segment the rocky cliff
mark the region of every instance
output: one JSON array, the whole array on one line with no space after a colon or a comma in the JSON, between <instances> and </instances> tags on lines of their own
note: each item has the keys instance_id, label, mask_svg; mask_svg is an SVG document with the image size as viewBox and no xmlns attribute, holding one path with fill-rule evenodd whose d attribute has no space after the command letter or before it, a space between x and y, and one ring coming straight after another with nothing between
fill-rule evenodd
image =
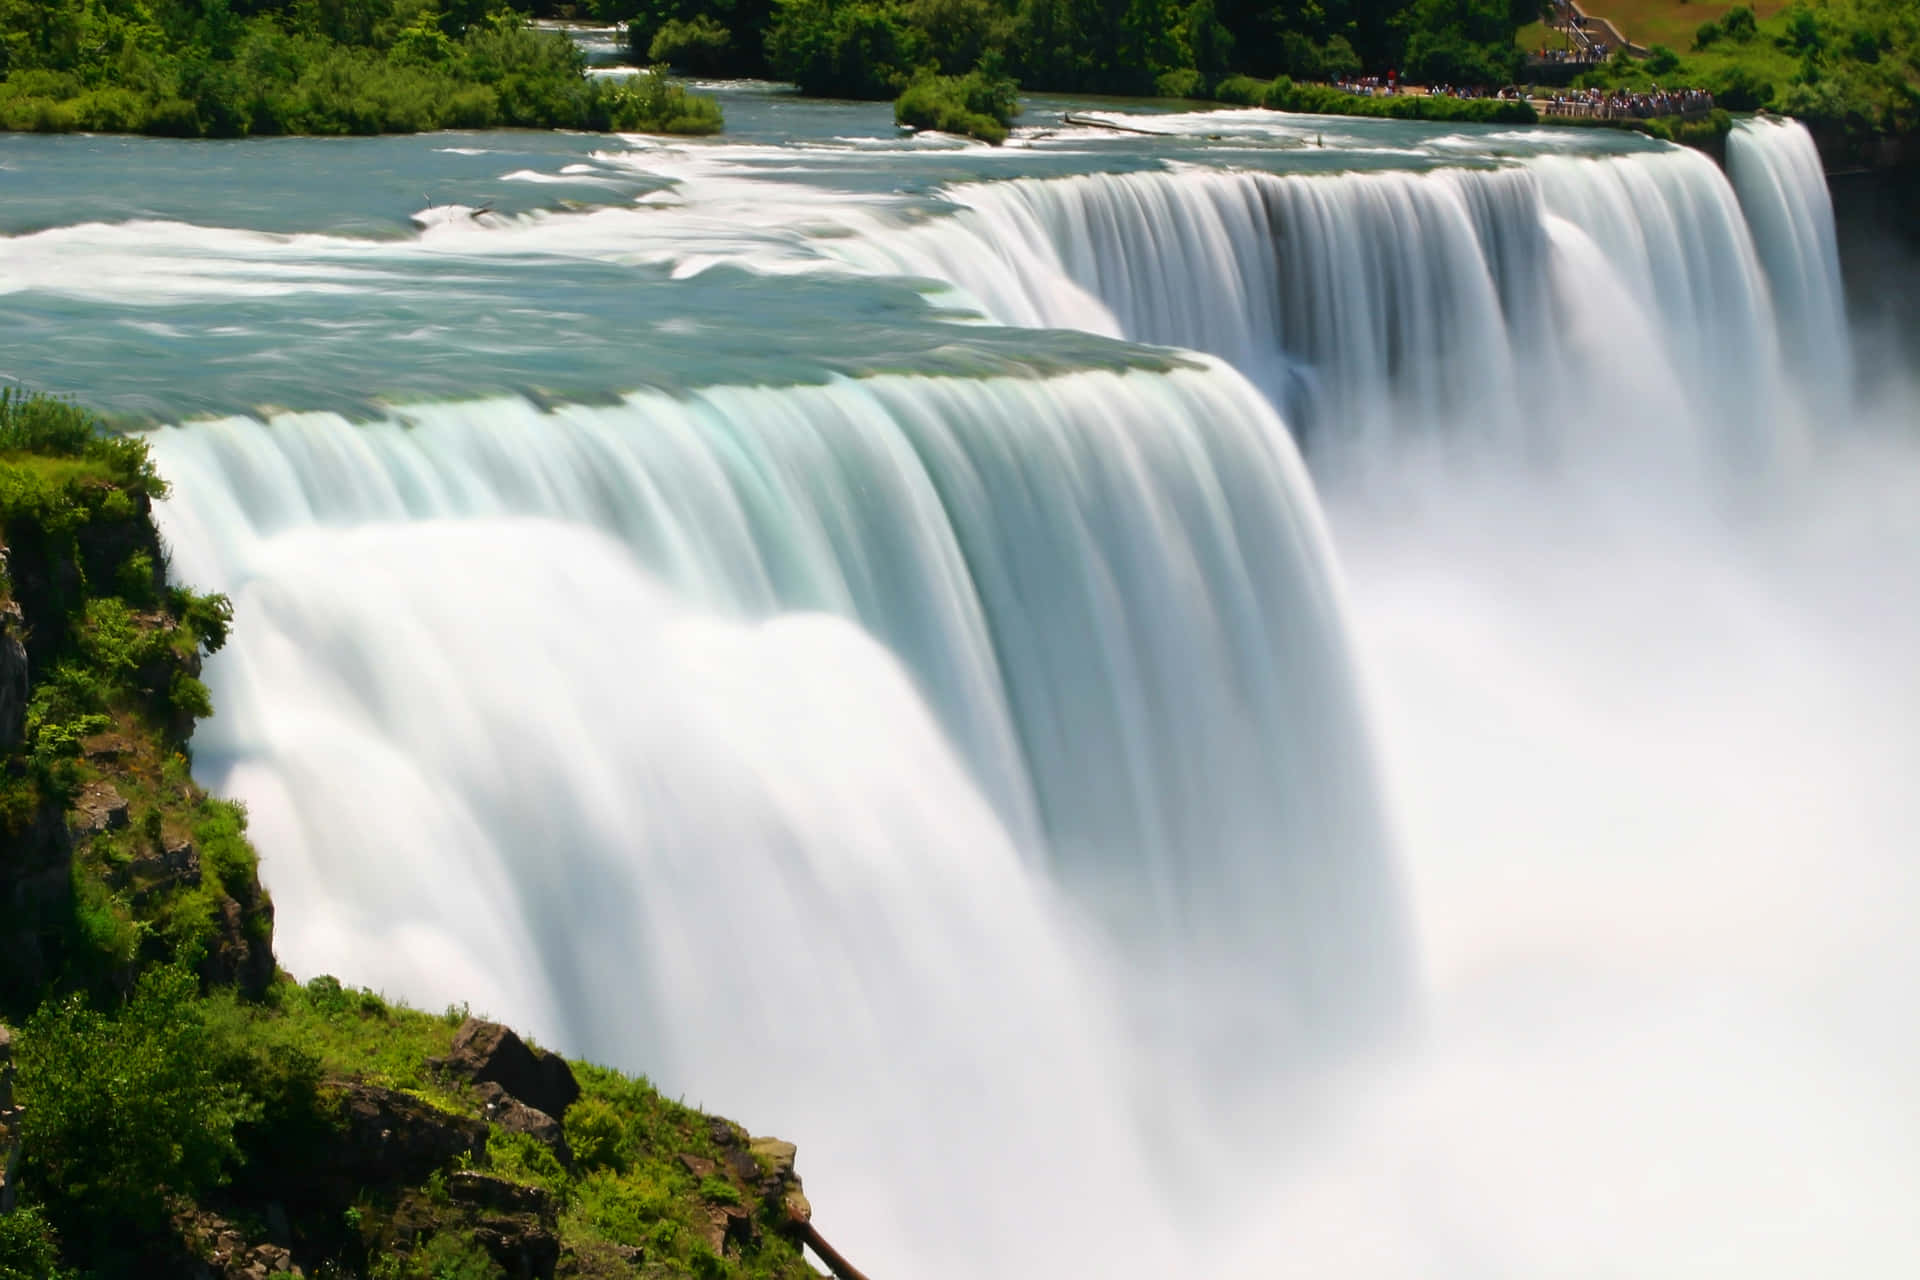
<instances>
[{"instance_id":1,"label":"rocky cliff","mask_svg":"<svg viewBox=\"0 0 1920 1280\"><path fill-rule=\"evenodd\" d=\"M226 637L228 605L169 583L150 505L164 491L140 442L107 435L73 405L0 393L0 991L0 1109L0 1276L359 1277L812 1277L800 1245L818 1240L788 1145L665 1099L646 1081L542 1051L503 1026L455 1011L427 1015L323 977L301 984L276 969L272 948L273 905L260 885L242 811L203 793L190 774L194 720L211 712L199 665Z\"/></svg>"}]
</instances>

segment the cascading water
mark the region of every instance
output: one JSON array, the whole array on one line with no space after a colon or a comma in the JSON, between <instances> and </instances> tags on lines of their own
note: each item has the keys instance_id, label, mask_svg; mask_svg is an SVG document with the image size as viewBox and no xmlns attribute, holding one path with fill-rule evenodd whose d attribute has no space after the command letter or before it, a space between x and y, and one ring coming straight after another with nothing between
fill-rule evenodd
<instances>
[{"instance_id":1,"label":"cascading water","mask_svg":"<svg viewBox=\"0 0 1920 1280\"><path fill-rule=\"evenodd\" d=\"M1597 132L1471 134L1249 114L1200 116L1194 143L1075 137L992 153L848 138L840 114L811 143L529 154L523 137L393 142L450 184L441 201L502 210L405 239L224 230L225 216L48 230L0 240L0 287L61 338L55 370L128 412L216 415L151 437L174 494L162 514L177 574L236 599L234 641L207 669L219 711L195 741L198 774L249 803L289 967L486 1009L792 1139L829 1234L876 1275L1497 1275L1902 1274L1913 1259L1911 1039L1894 977L1912 972L1909 790L1912 608L1889 605L1883 584L1920 580L1900 447L1869 460L1880 494L1809 472L1789 508L1825 514L1815 539L1769 506L1812 418L1850 401L1831 216L1804 131L1778 122L1737 126L1727 181L1703 156ZM1307 443L1354 583L1346 590L1287 425ZM104 330L127 359L84 364Z\"/></svg>"},{"instance_id":2,"label":"cascading water","mask_svg":"<svg viewBox=\"0 0 1920 1280\"><path fill-rule=\"evenodd\" d=\"M1776 373L1783 340L1823 387L1847 385L1831 212L1805 129L1785 124L1740 125L1731 142L1741 198L1707 157L1681 148L1607 161L1542 155L1515 167L1327 176L1183 171L973 184L952 190L959 214L899 232L865 237L836 251L857 266L949 280L1000 323L1081 329L1214 353L1234 363L1283 407L1312 450L1386 452L1439 425L1464 435L1469 447L1590 459L1628 452L1638 472L1677 464L1690 474L1709 464L1698 451L1741 464L1771 465L1797 435L1805 407ZM1764 270L1748 219L1771 246ZM1775 313L1774 293L1784 298L1786 336Z\"/></svg>"}]
</instances>

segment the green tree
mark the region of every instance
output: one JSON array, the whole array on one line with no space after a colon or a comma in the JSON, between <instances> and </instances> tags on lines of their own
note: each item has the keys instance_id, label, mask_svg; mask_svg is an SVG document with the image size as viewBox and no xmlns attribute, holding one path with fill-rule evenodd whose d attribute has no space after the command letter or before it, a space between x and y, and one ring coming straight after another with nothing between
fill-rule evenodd
<instances>
[{"instance_id":1,"label":"green tree","mask_svg":"<svg viewBox=\"0 0 1920 1280\"><path fill-rule=\"evenodd\" d=\"M42 1005L18 1035L19 1093L23 1106L22 1141L28 1185L70 1233L111 1218L154 1226L163 1219L167 1192L190 1194L222 1183L236 1154L235 1127L248 1117L249 1105L239 1085L222 1078L217 1052L200 1004L197 979L183 967L149 969L122 1008L101 1012L77 995Z\"/></svg>"}]
</instances>

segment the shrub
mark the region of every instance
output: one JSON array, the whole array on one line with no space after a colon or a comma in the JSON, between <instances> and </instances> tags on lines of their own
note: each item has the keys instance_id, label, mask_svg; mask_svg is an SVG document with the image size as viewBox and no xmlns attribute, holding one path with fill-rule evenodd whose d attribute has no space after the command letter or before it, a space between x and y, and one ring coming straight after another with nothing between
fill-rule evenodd
<instances>
[{"instance_id":1,"label":"shrub","mask_svg":"<svg viewBox=\"0 0 1920 1280\"><path fill-rule=\"evenodd\" d=\"M570 1108L566 1123L569 1144L577 1162L583 1170L621 1170L625 1163L624 1146L627 1134L618 1111L603 1099L586 1097Z\"/></svg>"},{"instance_id":2,"label":"shrub","mask_svg":"<svg viewBox=\"0 0 1920 1280\"><path fill-rule=\"evenodd\" d=\"M102 1013L77 996L42 1005L19 1034L19 1088L24 1111L21 1127L28 1177L60 1222L85 1225L110 1218L154 1226L164 1218L167 1192L193 1193L220 1183L238 1152L234 1131L248 1113L239 1086L223 1078L199 999L197 979L183 967L149 969L123 1007Z\"/></svg>"},{"instance_id":3,"label":"shrub","mask_svg":"<svg viewBox=\"0 0 1920 1280\"><path fill-rule=\"evenodd\" d=\"M36 1206L24 1206L0 1217L0 1280L54 1280L67 1274L58 1267L59 1247L57 1235Z\"/></svg>"},{"instance_id":4,"label":"shrub","mask_svg":"<svg viewBox=\"0 0 1920 1280\"><path fill-rule=\"evenodd\" d=\"M724 125L719 103L711 97L691 93L657 69L616 82L602 82L599 107L607 126L619 131L687 135L718 134Z\"/></svg>"},{"instance_id":5,"label":"shrub","mask_svg":"<svg viewBox=\"0 0 1920 1280\"><path fill-rule=\"evenodd\" d=\"M1662 45L1655 45L1650 48L1648 57L1643 64L1644 69L1650 76L1661 77L1668 76L1680 67L1680 56L1670 47Z\"/></svg>"}]
</instances>

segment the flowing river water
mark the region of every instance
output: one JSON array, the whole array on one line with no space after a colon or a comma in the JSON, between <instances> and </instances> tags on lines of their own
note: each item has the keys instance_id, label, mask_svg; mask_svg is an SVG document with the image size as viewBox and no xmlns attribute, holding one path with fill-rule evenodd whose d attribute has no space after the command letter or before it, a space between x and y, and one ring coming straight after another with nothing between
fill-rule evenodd
<instances>
[{"instance_id":1,"label":"flowing river water","mask_svg":"<svg viewBox=\"0 0 1920 1280\"><path fill-rule=\"evenodd\" d=\"M1044 99L1005 149L896 134L885 106L817 103L748 83L720 86L730 131L702 142L527 133L186 144L144 139L0 137L0 376L75 396L149 438L173 492L160 515L177 577L236 601L235 638L207 669L218 712L195 737L196 775L247 804L286 964L433 1005L460 1000L797 1143L819 1223L876 1277L1905 1275L1920 1264L1920 1027L1914 994L1920 855L1920 461L1912 370L1855 354L1819 159L1797 124L1740 124L1727 162L1614 132L1469 128L1107 105L1106 118L1159 136L1071 125Z\"/></svg>"}]
</instances>

